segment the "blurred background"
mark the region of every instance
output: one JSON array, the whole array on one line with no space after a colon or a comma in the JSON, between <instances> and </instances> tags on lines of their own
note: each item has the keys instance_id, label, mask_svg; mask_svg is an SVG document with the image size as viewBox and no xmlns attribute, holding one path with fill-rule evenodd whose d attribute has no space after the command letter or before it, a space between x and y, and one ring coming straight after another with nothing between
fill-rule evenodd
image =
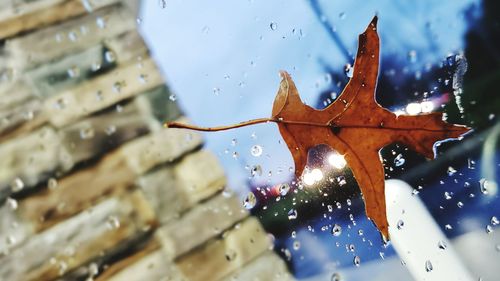
<instances>
[{"instance_id":1,"label":"blurred background","mask_svg":"<svg viewBox=\"0 0 500 281\"><path fill-rule=\"evenodd\" d=\"M290 72L304 101L315 108L324 108L336 99L351 76L358 36L376 13L379 17L379 32L381 40L381 64L376 99L383 106L394 112L413 115L434 111L444 111L448 122L468 125L474 130L460 141L442 143L437 147L437 160L428 161L398 143L381 150L387 177L401 179L411 184L414 196L420 198L455 250L471 275L482 280L497 280L500 257L500 236L497 229L500 206L497 182L500 171L498 140L500 133L500 98L497 88L500 78L500 3L494 0L402 1L317 1L313 0L275 1L252 0L238 1L155 1L142 1L137 22L173 93L169 99L178 101L193 123L202 126L226 125L250 119L270 116L272 103L279 85L278 71L282 69ZM229 131L205 134L208 148L216 153L224 166L231 189L237 192L243 203L275 238L275 249L285 260L298 280L387 280L387 271L394 280L413 280L403 261L390 243L384 244L374 226L366 217L359 189L348 167L330 148L320 146L310 153L309 166L316 171L299 182L293 175L293 162L275 124L263 124ZM446 250L447 246L436 244L436 248ZM429 270L427 263L421 270Z\"/></svg>"}]
</instances>

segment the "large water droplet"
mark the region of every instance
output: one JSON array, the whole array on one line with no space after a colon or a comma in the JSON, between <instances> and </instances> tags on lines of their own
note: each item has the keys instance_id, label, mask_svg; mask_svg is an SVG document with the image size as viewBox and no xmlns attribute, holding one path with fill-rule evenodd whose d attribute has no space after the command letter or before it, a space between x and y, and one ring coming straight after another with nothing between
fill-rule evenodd
<instances>
[{"instance_id":1,"label":"large water droplet","mask_svg":"<svg viewBox=\"0 0 500 281\"><path fill-rule=\"evenodd\" d=\"M331 277L330 281L341 281L342 279L340 274L338 273L333 273Z\"/></svg>"},{"instance_id":2,"label":"large water droplet","mask_svg":"<svg viewBox=\"0 0 500 281\"><path fill-rule=\"evenodd\" d=\"M453 176L457 171L451 166L449 166L447 170L448 177L449 176Z\"/></svg>"},{"instance_id":3,"label":"large water droplet","mask_svg":"<svg viewBox=\"0 0 500 281\"><path fill-rule=\"evenodd\" d=\"M336 236L340 236L342 232L342 229L340 225L336 224L335 224L332 229L332 235Z\"/></svg>"},{"instance_id":4,"label":"large water droplet","mask_svg":"<svg viewBox=\"0 0 500 281\"><path fill-rule=\"evenodd\" d=\"M254 165L251 170L251 175L252 177L257 176L261 176L262 174L262 169L260 165Z\"/></svg>"},{"instance_id":5,"label":"large water droplet","mask_svg":"<svg viewBox=\"0 0 500 281\"><path fill-rule=\"evenodd\" d=\"M425 268L426 272L431 272L433 270L433 266L430 260L427 260L425 263Z\"/></svg>"},{"instance_id":6,"label":"large water droplet","mask_svg":"<svg viewBox=\"0 0 500 281\"><path fill-rule=\"evenodd\" d=\"M279 192L281 196L285 196L289 191L290 189L290 185L288 183L284 183L279 185Z\"/></svg>"},{"instance_id":7,"label":"large water droplet","mask_svg":"<svg viewBox=\"0 0 500 281\"><path fill-rule=\"evenodd\" d=\"M353 262L356 267L359 267L361 262L361 260L359 256L355 256Z\"/></svg>"},{"instance_id":8,"label":"large water droplet","mask_svg":"<svg viewBox=\"0 0 500 281\"><path fill-rule=\"evenodd\" d=\"M25 186L23 181L19 178L15 178L12 182L11 185L11 189L13 192L17 192L21 191L24 187Z\"/></svg>"},{"instance_id":9,"label":"large water droplet","mask_svg":"<svg viewBox=\"0 0 500 281\"><path fill-rule=\"evenodd\" d=\"M398 154L394 160L394 163L396 167L400 167L401 166L405 163L405 159L404 159L402 154Z\"/></svg>"},{"instance_id":10,"label":"large water droplet","mask_svg":"<svg viewBox=\"0 0 500 281\"><path fill-rule=\"evenodd\" d=\"M245 198L244 198L243 202L243 206L247 209L251 209L256 206L257 200L255 196L252 192L249 192Z\"/></svg>"},{"instance_id":11,"label":"large water droplet","mask_svg":"<svg viewBox=\"0 0 500 281\"><path fill-rule=\"evenodd\" d=\"M259 145L253 145L251 149L251 153L254 157L258 157L262 155L263 150L261 146Z\"/></svg>"},{"instance_id":12,"label":"large water droplet","mask_svg":"<svg viewBox=\"0 0 500 281\"><path fill-rule=\"evenodd\" d=\"M297 218L297 211L294 209L290 209L288 212L288 218L289 220L293 220Z\"/></svg>"},{"instance_id":13,"label":"large water droplet","mask_svg":"<svg viewBox=\"0 0 500 281\"><path fill-rule=\"evenodd\" d=\"M499 225L500 222L499 221L497 217L496 216L492 216L490 221L491 225L495 226Z\"/></svg>"},{"instance_id":14,"label":"large water droplet","mask_svg":"<svg viewBox=\"0 0 500 281\"><path fill-rule=\"evenodd\" d=\"M403 220L399 220L397 223L397 229L399 230L403 229L404 225L404 221Z\"/></svg>"},{"instance_id":15,"label":"large water droplet","mask_svg":"<svg viewBox=\"0 0 500 281\"><path fill-rule=\"evenodd\" d=\"M344 66L344 70L345 74L348 78L352 78L353 76L353 68L351 64L349 63L348 63Z\"/></svg>"},{"instance_id":16,"label":"large water droplet","mask_svg":"<svg viewBox=\"0 0 500 281\"><path fill-rule=\"evenodd\" d=\"M276 22L271 22L269 26L270 26L270 29L274 31L274 30L278 29L276 28L278 27Z\"/></svg>"}]
</instances>

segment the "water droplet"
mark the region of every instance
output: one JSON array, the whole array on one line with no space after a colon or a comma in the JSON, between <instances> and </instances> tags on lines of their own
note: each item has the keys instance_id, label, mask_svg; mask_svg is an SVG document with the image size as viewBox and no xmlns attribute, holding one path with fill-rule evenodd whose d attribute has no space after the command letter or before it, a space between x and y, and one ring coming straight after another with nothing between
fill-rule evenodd
<instances>
[{"instance_id":1,"label":"water droplet","mask_svg":"<svg viewBox=\"0 0 500 281\"><path fill-rule=\"evenodd\" d=\"M269 26L270 26L270 29L274 31L274 30L278 29L276 28L278 27L276 22L271 22Z\"/></svg>"},{"instance_id":2,"label":"water droplet","mask_svg":"<svg viewBox=\"0 0 500 281\"><path fill-rule=\"evenodd\" d=\"M262 174L262 169L260 165L254 165L251 170L251 175L252 177L257 176L261 176Z\"/></svg>"},{"instance_id":3,"label":"water droplet","mask_svg":"<svg viewBox=\"0 0 500 281\"><path fill-rule=\"evenodd\" d=\"M339 17L342 21L343 20L346 18L346 13L345 12L341 12L340 14L339 12Z\"/></svg>"},{"instance_id":4,"label":"water droplet","mask_svg":"<svg viewBox=\"0 0 500 281\"><path fill-rule=\"evenodd\" d=\"M464 206L463 202L459 201L458 200L457 205L460 209L461 208Z\"/></svg>"},{"instance_id":5,"label":"water droplet","mask_svg":"<svg viewBox=\"0 0 500 281\"><path fill-rule=\"evenodd\" d=\"M453 167L449 166L447 170L447 172L448 176L452 176L457 172Z\"/></svg>"},{"instance_id":6,"label":"water droplet","mask_svg":"<svg viewBox=\"0 0 500 281\"><path fill-rule=\"evenodd\" d=\"M411 63L415 63L417 60L417 52L414 50L412 50L408 52L408 59L410 62Z\"/></svg>"},{"instance_id":7,"label":"water droplet","mask_svg":"<svg viewBox=\"0 0 500 281\"><path fill-rule=\"evenodd\" d=\"M338 273L333 273L331 277L330 281L341 281L342 279L340 274Z\"/></svg>"},{"instance_id":8,"label":"water droplet","mask_svg":"<svg viewBox=\"0 0 500 281\"><path fill-rule=\"evenodd\" d=\"M468 159L468 168L472 170L473 169L475 169L476 162L473 160L469 158Z\"/></svg>"},{"instance_id":9,"label":"water droplet","mask_svg":"<svg viewBox=\"0 0 500 281\"><path fill-rule=\"evenodd\" d=\"M496 226L499 225L500 222L499 221L497 217L496 216L492 216L490 222L492 226Z\"/></svg>"},{"instance_id":10,"label":"water droplet","mask_svg":"<svg viewBox=\"0 0 500 281\"><path fill-rule=\"evenodd\" d=\"M450 224L446 224L445 227L446 230L452 230L453 228Z\"/></svg>"},{"instance_id":11,"label":"water droplet","mask_svg":"<svg viewBox=\"0 0 500 281\"><path fill-rule=\"evenodd\" d=\"M102 29L106 28L106 24L107 26L105 19L101 17L97 17L96 19L96 23L99 28Z\"/></svg>"},{"instance_id":12,"label":"water droplet","mask_svg":"<svg viewBox=\"0 0 500 281\"><path fill-rule=\"evenodd\" d=\"M236 259L237 255L236 251L232 250L233 249L228 249L226 253L225 252L225 257L227 261L232 261Z\"/></svg>"},{"instance_id":13,"label":"water droplet","mask_svg":"<svg viewBox=\"0 0 500 281\"><path fill-rule=\"evenodd\" d=\"M347 183L345 177L343 176L339 176L335 179L337 179L337 184L338 182L339 186L343 186L344 185Z\"/></svg>"},{"instance_id":14,"label":"water droplet","mask_svg":"<svg viewBox=\"0 0 500 281\"><path fill-rule=\"evenodd\" d=\"M24 187L25 186L23 181L19 178L15 178L12 182L11 185L11 189L13 192L17 192L21 191Z\"/></svg>"},{"instance_id":15,"label":"water droplet","mask_svg":"<svg viewBox=\"0 0 500 281\"><path fill-rule=\"evenodd\" d=\"M257 200L255 196L252 192L249 192L245 198L244 198L243 202L243 206L247 209L251 209L256 206Z\"/></svg>"},{"instance_id":16,"label":"water droplet","mask_svg":"<svg viewBox=\"0 0 500 281\"><path fill-rule=\"evenodd\" d=\"M442 250L445 250L447 247L447 243L444 241L439 241L438 244L438 248Z\"/></svg>"},{"instance_id":17,"label":"water droplet","mask_svg":"<svg viewBox=\"0 0 500 281\"><path fill-rule=\"evenodd\" d=\"M448 191L444 192L444 196L446 200L448 200L452 199L452 194L454 193L446 192Z\"/></svg>"},{"instance_id":18,"label":"water droplet","mask_svg":"<svg viewBox=\"0 0 500 281\"><path fill-rule=\"evenodd\" d=\"M394 163L396 167L400 167L401 166L405 163L405 159L404 159L402 154L398 154L394 160Z\"/></svg>"},{"instance_id":19,"label":"water droplet","mask_svg":"<svg viewBox=\"0 0 500 281\"><path fill-rule=\"evenodd\" d=\"M335 224L332 229L332 235L335 236L340 236L342 232L342 229L340 225L336 224Z\"/></svg>"},{"instance_id":20,"label":"water droplet","mask_svg":"<svg viewBox=\"0 0 500 281\"><path fill-rule=\"evenodd\" d=\"M294 209L290 209L288 212L288 218L289 220L293 220L297 218L297 211Z\"/></svg>"},{"instance_id":21,"label":"water droplet","mask_svg":"<svg viewBox=\"0 0 500 281\"><path fill-rule=\"evenodd\" d=\"M80 138L84 140L93 138L94 136L94 129L91 127L87 127L85 128L81 128L80 131Z\"/></svg>"},{"instance_id":22,"label":"water droplet","mask_svg":"<svg viewBox=\"0 0 500 281\"><path fill-rule=\"evenodd\" d=\"M350 63L346 63L348 64L345 64L344 68L344 72L345 74L348 78L352 78L353 76L353 68L351 64Z\"/></svg>"},{"instance_id":23,"label":"water droplet","mask_svg":"<svg viewBox=\"0 0 500 281\"><path fill-rule=\"evenodd\" d=\"M105 58L106 62L111 63L115 62L116 58L116 57L113 51L109 51L109 50L105 52Z\"/></svg>"},{"instance_id":24,"label":"water droplet","mask_svg":"<svg viewBox=\"0 0 500 281\"><path fill-rule=\"evenodd\" d=\"M359 256L355 256L353 260L354 265L357 267L359 267L361 262L361 260Z\"/></svg>"},{"instance_id":25,"label":"water droplet","mask_svg":"<svg viewBox=\"0 0 500 281\"><path fill-rule=\"evenodd\" d=\"M290 189L290 185L288 183L284 183L279 185L279 192L281 196L285 196L289 191Z\"/></svg>"},{"instance_id":26,"label":"water droplet","mask_svg":"<svg viewBox=\"0 0 500 281\"><path fill-rule=\"evenodd\" d=\"M354 244L349 244L347 248L349 252L354 252L355 251L355 247Z\"/></svg>"},{"instance_id":27,"label":"water droplet","mask_svg":"<svg viewBox=\"0 0 500 281\"><path fill-rule=\"evenodd\" d=\"M108 136L114 134L116 131L116 126L112 125L109 125L105 130L105 132Z\"/></svg>"},{"instance_id":28,"label":"water droplet","mask_svg":"<svg viewBox=\"0 0 500 281\"><path fill-rule=\"evenodd\" d=\"M433 266L431 262L429 261L431 260L427 260L425 263L425 268L426 272L431 272L433 270Z\"/></svg>"},{"instance_id":29,"label":"water droplet","mask_svg":"<svg viewBox=\"0 0 500 281\"><path fill-rule=\"evenodd\" d=\"M399 220L397 223L397 229L400 230L404 227L404 221L403 220Z\"/></svg>"},{"instance_id":30,"label":"water droplet","mask_svg":"<svg viewBox=\"0 0 500 281\"><path fill-rule=\"evenodd\" d=\"M74 66L70 68L67 71L68 77L71 78L75 78L80 76L80 69L78 67Z\"/></svg>"},{"instance_id":31,"label":"water droplet","mask_svg":"<svg viewBox=\"0 0 500 281\"><path fill-rule=\"evenodd\" d=\"M299 241L294 241L293 245L293 249L296 251L299 250L301 245Z\"/></svg>"},{"instance_id":32,"label":"water droplet","mask_svg":"<svg viewBox=\"0 0 500 281\"><path fill-rule=\"evenodd\" d=\"M171 101L176 101L177 97L175 94L171 94L170 93L169 98Z\"/></svg>"},{"instance_id":33,"label":"water droplet","mask_svg":"<svg viewBox=\"0 0 500 281\"><path fill-rule=\"evenodd\" d=\"M486 233L489 234L493 232L494 230L492 226L493 225L488 224L485 229Z\"/></svg>"},{"instance_id":34,"label":"water droplet","mask_svg":"<svg viewBox=\"0 0 500 281\"><path fill-rule=\"evenodd\" d=\"M109 216L107 220L107 224L108 228L112 230L114 229L118 229L120 227L120 223L119 219L115 216Z\"/></svg>"},{"instance_id":35,"label":"water droplet","mask_svg":"<svg viewBox=\"0 0 500 281\"><path fill-rule=\"evenodd\" d=\"M252 156L257 157L261 156L263 151L262 147L259 145L253 145L251 148L251 152Z\"/></svg>"},{"instance_id":36,"label":"water droplet","mask_svg":"<svg viewBox=\"0 0 500 281\"><path fill-rule=\"evenodd\" d=\"M12 210L16 210L18 208L18 204L17 200L16 200L12 198L8 197L6 201L7 206Z\"/></svg>"},{"instance_id":37,"label":"water droplet","mask_svg":"<svg viewBox=\"0 0 500 281\"><path fill-rule=\"evenodd\" d=\"M167 6L167 1L165 0L158 0L158 4L161 9L165 9Z\"/></svg>"},{"instance_id":38,"label":"water droplet","mask_svg":"<svg viewBox=\"0 0 500 281\"><path fill-rule=\"evenodd\" d=\"M213 90L214 95L218 96L220 93L220 88L216 87L214 87Z\"/></svg>"},{"instance_id":39,"label":"water droplet","mask_svg":"<svg viewBox=\"0 0 500 281\"><path fill-rule=\"evenodd\" d=\"M485 195L489 193L490 189L493 190L495 190L496 186L496 183L488 180L484 178L483 178L479 181L480 185L480 189L481 193L485 194Z\"/></svg>"},{"instance_id":40,"label":"water droplet","mask_svg":"<svg viewBox=\"0 0 500 281\"><path fill-rule=\"evenodd\" d=\"M47 183L47 187L51 190L53 190L57 188L58 184L57 180L54 178L50 178Z\"/></svg>"}]
</instances>

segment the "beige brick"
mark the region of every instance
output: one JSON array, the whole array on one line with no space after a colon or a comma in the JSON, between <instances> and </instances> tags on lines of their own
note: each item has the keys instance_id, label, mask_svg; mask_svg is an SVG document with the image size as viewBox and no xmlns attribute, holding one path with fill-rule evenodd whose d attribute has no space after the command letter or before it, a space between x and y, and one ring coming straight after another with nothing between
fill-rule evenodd
<instances>
[{"instance_id":1,"label":"beige brick","mask_svg":"<svg viewBox=\"0 0 500 281\"><path fill-rule=\"evenodd\" d=\"M218 195L196 206L180 217L176 220L169 223L159 229L158 232L159 238L162 242L164 248L169 253L171 257L177 257L188 252L208 240L218 235L247 216L249 215L242 207L241 202L234 197L226 197L219 193Z\"/></svg>"},{"instance_id":2,"label":"beige brick","mask_svg":"<svg viewBox=\"0 0 500 281\"><path fill-rule=\"evenodd\" d=\"M131 185L137 177L157 165L175 160L184 154L201 145L201 136L184 130L174 129L164 129L153 134L142 137L129 142L108 154L93 166L75 172L59 180L56 189L40 192L21 201L19 205L20 213L23 219L34 224L37 231L42 230L90 206L104 195L120 194ZM192 135L191 139L187 140L187 135ZM45 218L40 221L40 217Z\"/></svg>"},{"instance_id":3,"label":"beige brick","mask_svg":"<svg viewBox=\"0 0 500 281\"><path fill-rule=\"evenodd\" d=\"M221 281L291 281L295 280L288 270L284 261L273 252L271 251L266 251L266 252L235 272L221 279Z\"/></svg>"},{"instance_id":4,"label":"beige brick","mask_svg":"<svg viewBox=\"0 0 500 281\"><path fill-rule=\"evenodd\" d=\"M31 237L15 249L8 255L0 258L0 279L7 280L51 280L110 249L122 241L143 230L147 225L151 225L153 221L151 210L143 209L145 205L139 201L143 201L138 192L117 198L110 198L91 208L57 225Z\"/></svg>"},{"instance_id":5,"label":"beige brick","mask_svg":"<svg viewBox=\"0 0 500 281\"><path fill-rule=\"evenodd\" d=\"M260 223L254 218L250 218L237 225L231 230L224 234L222 239L213 240L200 248L193 251L181 257L175 261L181 272L191 281L215 281L237 270L268 249L270 245L270 241Z\"/></svg>"},{"instance_id":6,"label":"beige brick","mask_svg":"<svg viewBox=\"0 0 500 281\"><path fill-rule=\"evenodd\" d=\"M109 6L86 15L70 20L58 25L53 26L30 33L24 36L14 38L7 40L5 47L5 52L7 53L10 67L19 70L28 68L32 68L43 63L83 50L100 42L107 38L113 37L135 28L135 15L125 6L119 4L117 5ZM70 0L65 3L61 4L67 6L66 9L74 9L81 5L81 1ZM45 13L57 13L57 9L48 9ZM97 19L101 19L105 23L104 27ZM15 18L16 22L22 18ZM7 21L6 25L10 25Z\"/></svg>"}]
</instances>

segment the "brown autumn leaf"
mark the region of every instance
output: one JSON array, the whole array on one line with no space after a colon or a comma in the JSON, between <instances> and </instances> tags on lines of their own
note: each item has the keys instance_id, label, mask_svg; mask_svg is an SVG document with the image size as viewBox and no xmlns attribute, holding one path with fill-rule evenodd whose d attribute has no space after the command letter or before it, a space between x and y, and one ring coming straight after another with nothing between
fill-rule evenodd
<instances>
[{"instance_id":1,"label":"brown autumn leaf","mask_svg":"<svg viewBox=\"0 0 500 281\"><path fill-rule=\"evenodd\" d=\"M359 36L358 49L352 77L339 97L329 106L322 110L317 110L303 103L300 98L296 87L289 74L283 71L280 73L282 78L278 92L273 105L272 118L264 118L252 120L229 126L205 128L172 122L165 125L172 128L185 128L204 131L220 131L265 122L275 122L293 157L295 166L295 176L300 177L307 163L308 150L320 144L326 144L344 156L363 194L367 216L373 221L385 239L389 238L386 213L384 171L379 152L384 146L399 141L427 158L434 158L434 143L443 139L457 138L468 131L468 127L446 123L442 119L442 113L423 114L416 116L397 115L381 107L374 98L379 67L379 40L377 32L377 17L374 17L363 34Z\"/></svg>"},{"instance_id":2,"label":"brown autumn leaf","mask_svg":"<svg viewBox=\"0 0 500 281\"><path fill-rule=\"evenodd\" d=\"M307 162L307 154L309 149L320 144L326 144L344 156L363 194L367 216L374 222L385 238L388 238L388 227L384 188L384 171L379 153L380 149L391 143L400 142L428 158L434 158L433 146L436 141L452 138L456 138L468 131L467 127L445 123L442 119L442 113L434 113L411 116L397 115L381 107L374 98L379 67L379 40L377 32L377 17L375 17L361 36L360 34L353 76L341 94L334 103L322 110L313 109L302 102L295 86L288 73L281 72L282 79L278 93L273 106L272 116L280 120L289 121L308 121L326 125L322 127L304 124L278 123L280 132L293 156L296 176L300 176Z\"/></svg>"}]
</instances>

